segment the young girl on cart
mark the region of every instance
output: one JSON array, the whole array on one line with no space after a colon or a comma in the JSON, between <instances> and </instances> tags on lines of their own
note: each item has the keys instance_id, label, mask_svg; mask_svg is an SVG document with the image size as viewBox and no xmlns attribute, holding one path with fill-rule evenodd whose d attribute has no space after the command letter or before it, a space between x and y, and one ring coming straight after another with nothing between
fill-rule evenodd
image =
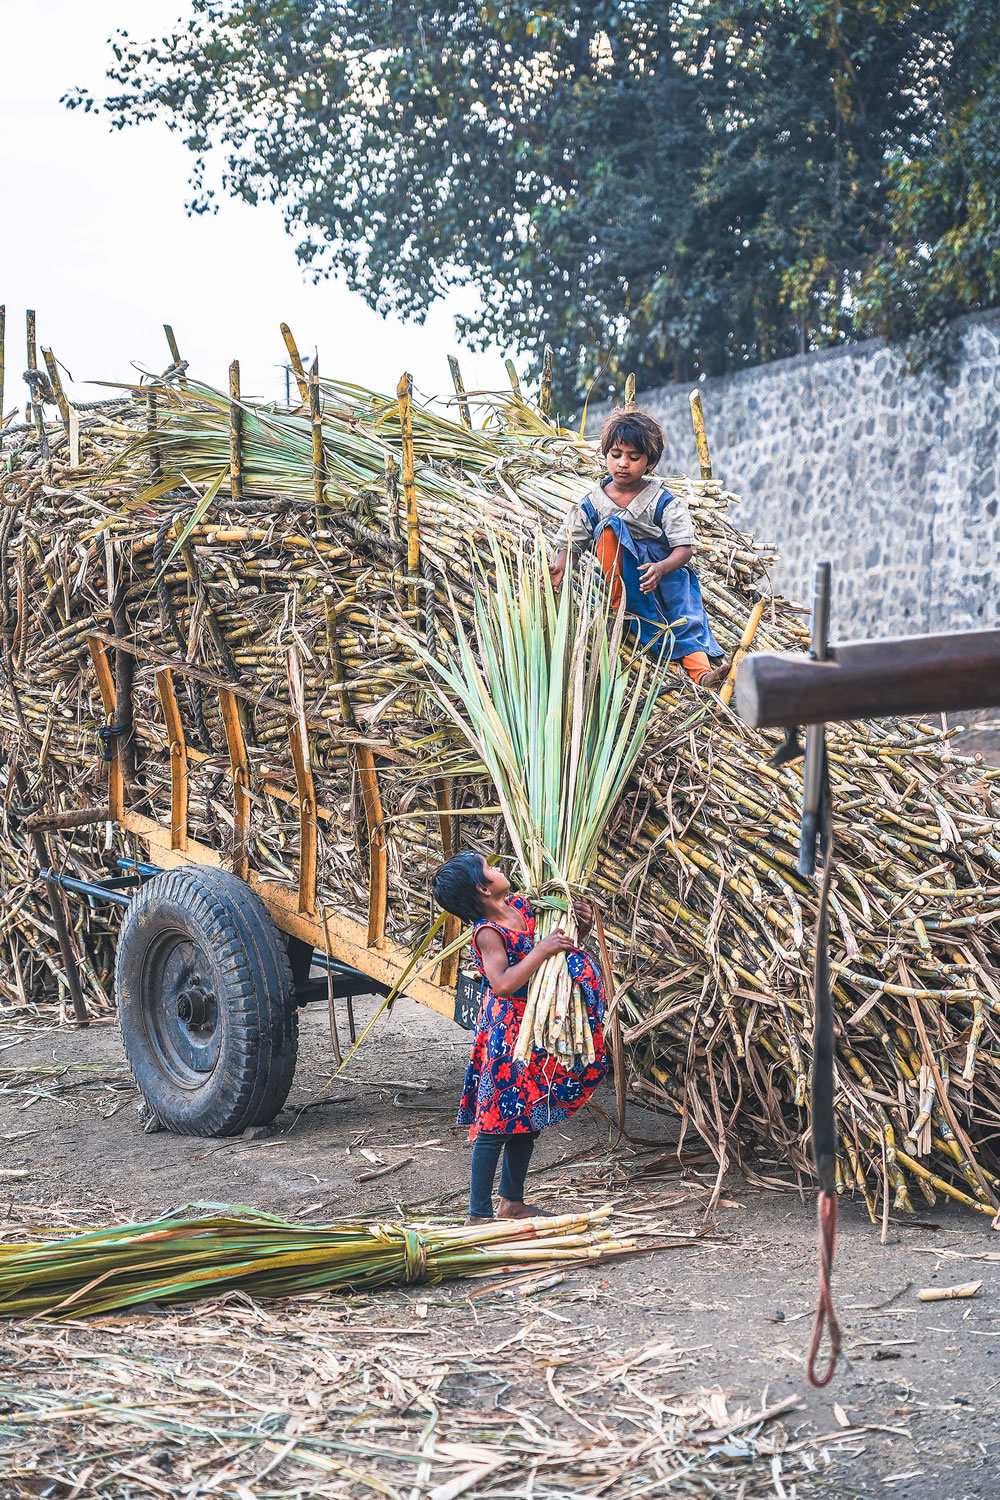
<instances>
[{"instance_id":1,"label":"young girl on cart","mask_svg":"<svg viewBox=\"0 0 1000 1500\"><path fill-rule=\"evenodd\" d=\"M666 627L672 625L671 660L678 661L695 683L709 689L719 685L727 673L728 663L713 668L709 658L723 656L706 615L697 574L691 565L695 539L689 508L654 471L664 452L664 431L650 415L635 409L619 408L605 422L600 439L608 473L579 504L568 512L554 539L555 557L550 569L554 586L561 584L569 552L593 549L611 590L611 605L617 609L624 593L627 617L642 646L660 650Z\"/></svg>"}]
</instances>

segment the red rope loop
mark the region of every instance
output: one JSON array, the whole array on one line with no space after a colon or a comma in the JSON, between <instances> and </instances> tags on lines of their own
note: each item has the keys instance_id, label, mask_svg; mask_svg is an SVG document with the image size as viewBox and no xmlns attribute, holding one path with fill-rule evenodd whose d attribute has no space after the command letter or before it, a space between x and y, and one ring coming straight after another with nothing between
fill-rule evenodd
<instances>
[{"instance_id":1,"label":"red rope loop","mask_svg":"<svg viewBox=\"0 0 1000 1500\"><path fill-rule=\"evenodd\" d=\"M831 1288L837 1221L837 1196L821 1191L818 1196L819 1290L817 1309L807 1362L807 1378L814 1388L823 1388L831 1381L841 1349L841 1333L833 1303ZM829 1331L830 1347L829 1363L822 1377L817 1376L815 1367L825 1329Z\"/></svg>"}]
</instances>

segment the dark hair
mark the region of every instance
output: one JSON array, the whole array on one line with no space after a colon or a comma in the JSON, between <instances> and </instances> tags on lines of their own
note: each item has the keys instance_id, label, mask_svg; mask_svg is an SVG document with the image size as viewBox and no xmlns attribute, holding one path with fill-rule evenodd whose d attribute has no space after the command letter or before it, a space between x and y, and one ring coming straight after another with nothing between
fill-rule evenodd
<instances>
[{"instance_id":1,"label":"dark hair","mask_svg":"<svg viewBox=\"0 0 1000 1500\"><path fill-rule=\"evenodd\" d=\"M614 410L606 420L601 431L601 450L605 456L616 443L629 446L646 455L648 460L647 472L655 468L664 451L664 434L659 424L649 414L633 408L619 407Z\"/></svg>"},{"instance_id":2,"label":"dark hair","mask_svg":"<svg viewBox=\"0 0 1000 1500\"><path fill-rule=\"evenodd\" d=\"M485 860L482 855L469 851L454 856L438 867L434 875L432 885L434 898L440 907L467 922L479 920L484 915L480 891L484 884Z\"/></svg>"}]
</instances>

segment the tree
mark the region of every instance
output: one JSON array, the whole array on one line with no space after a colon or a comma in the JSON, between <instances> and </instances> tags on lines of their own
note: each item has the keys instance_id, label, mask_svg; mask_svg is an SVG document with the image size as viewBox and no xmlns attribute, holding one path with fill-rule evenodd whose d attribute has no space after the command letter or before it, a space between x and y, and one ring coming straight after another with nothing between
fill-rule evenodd
<instances>
[{"instance_id":1,"label":"tree","mask_svg":"<svg viewBox=\"0 0 1000 1500\"><path fill-rule=\"evenodd\" d=\"M196 157L191 208L198 213L214 205L208 164L222 158L221 189L250 202L280 202L302 262L318 276L337 272L375 308L419 318L449 287L472 284L480 304L461 331L474 342L519 348L537 370L545 341L556 350L556 396L565 406L601 371L601 395L633 369L641 383L713 373L899 324L925 304L937 313L957 288L914 290L927 227L926 197L940 173L953 175L936 122L957 117L942 83L961 95L948 16L976 10L977 0L935 5L863 0L850 8L823 0L595 0L501 4L468 0L192 0L189 24L152 43L117 36L109 79L119 88L102 102L78 90L68 104L105 110L118 128L158 118L182 133ZM968 207L979 238L967 248L965 281L989 288L982 262L997 210L981 178ZM985 139L992 124L984 114L974 128Z\"/></svg>"},{"instance_id":2,"label":"tree","mask_svg":"<svg viewBox=\"0 0 1000 1500\"><path fill-rule=\"evenodd\" d=\"M859 333L876 332L893 339L909 339L912 363L948 356L948 322L957 315L1000 304L1000 47L995 0L944 0L931 10L938 29L924 53L920 93L922 116L909 143L887 159L884 240L861 279L856 323Z\"/></svg>"}]
</instances>

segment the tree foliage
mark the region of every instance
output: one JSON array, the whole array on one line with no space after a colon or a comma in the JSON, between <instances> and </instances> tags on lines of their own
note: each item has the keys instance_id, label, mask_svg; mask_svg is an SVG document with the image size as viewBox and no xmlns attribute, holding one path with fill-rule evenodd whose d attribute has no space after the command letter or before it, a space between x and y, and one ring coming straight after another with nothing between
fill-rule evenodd
<instances>
[{"instance_id":1,"label":"tree foliage","mask_svg":"<svg viewBox=\"0 0 1000 1500\"><path fill-rule=\"evenodd\" d=\"M374 307L419 318L449 288L472 284L480 304L461 331L474 342L520 348L537 366L544 341L556 350L561 398L569 401L601 370L602 391L633 369L642 383L726 370L874 332L935 340L949 316L998 301L1000 124L994 0L672 0L583 0L579 3L473 0L188 0L190 12L169 37L140 41L117 35L108 98L75 91L69 106L104 109L118 128L162 118L194 151L192 210L210 210L217 191L281 205L302 262L318 276L336 271Z\"/></svg>"}]
</instances>

